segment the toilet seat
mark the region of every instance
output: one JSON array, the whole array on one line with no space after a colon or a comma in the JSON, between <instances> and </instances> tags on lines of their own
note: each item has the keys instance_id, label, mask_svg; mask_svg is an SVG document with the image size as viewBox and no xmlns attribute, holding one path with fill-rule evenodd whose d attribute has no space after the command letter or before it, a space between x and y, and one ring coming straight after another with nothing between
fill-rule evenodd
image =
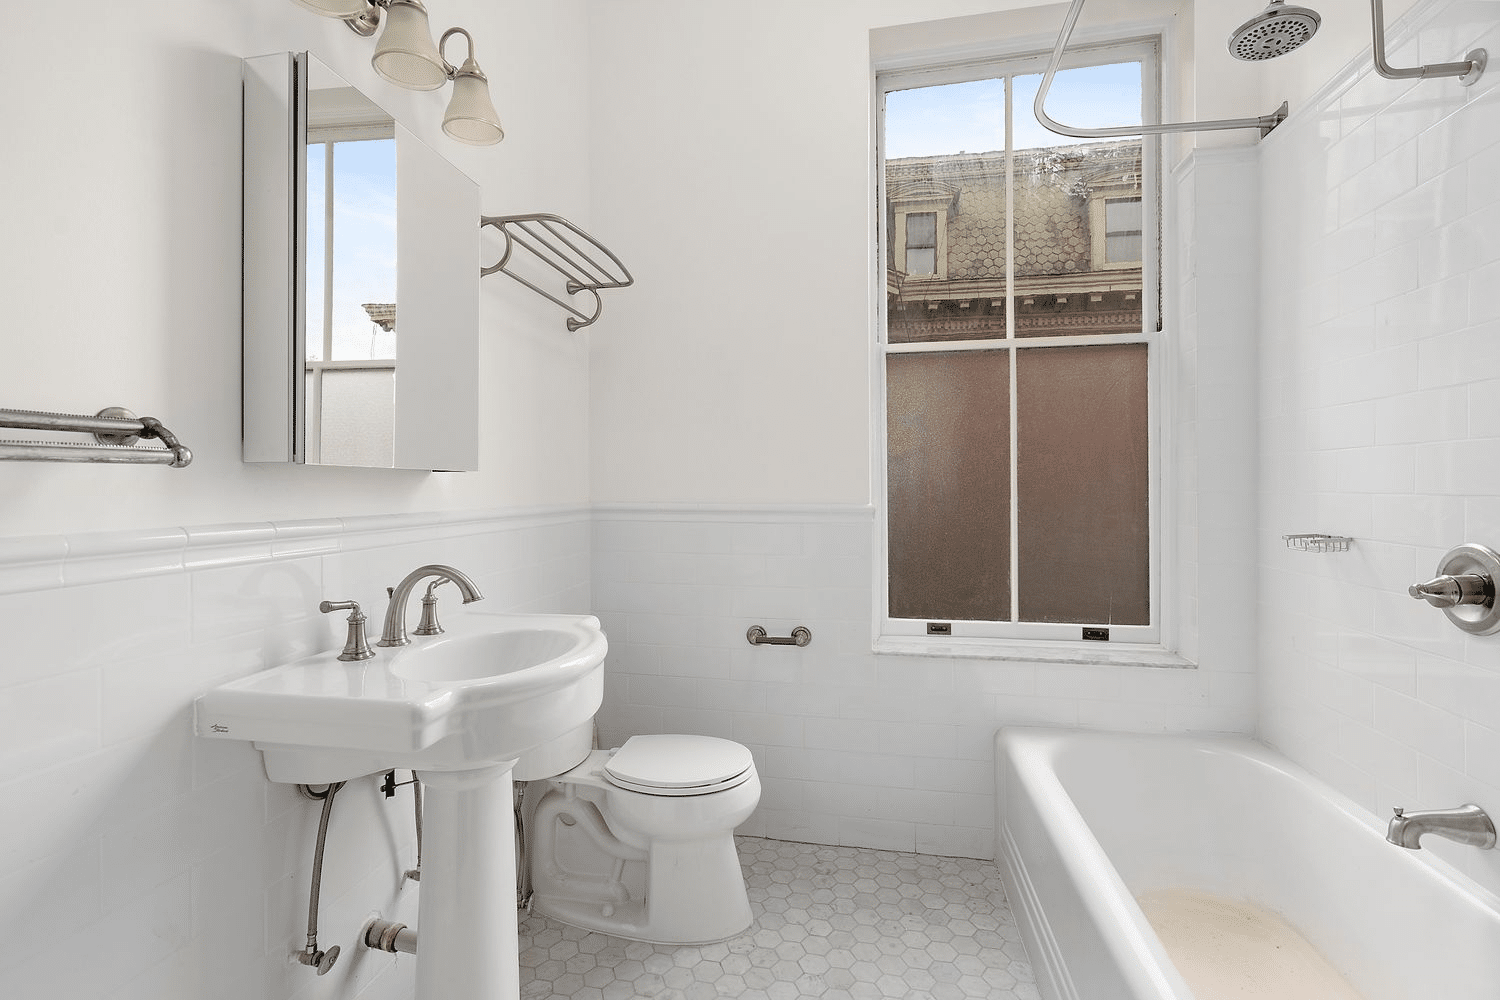
<instances>
[{"instance_id":1,"label":"toilet seat","mask_svg":"<svg viewBox=\"0 0 1500 1000\"><path fill-rule=\"evenodd\" d=\"M701 795L732 788L744 783L754 774L753 758L748 748L728 740L703 736L658 734L632 737L610 757L603 767L603 775L610 783L627 790L658 796L680 796Z\"/></svg>"}]
</instances>

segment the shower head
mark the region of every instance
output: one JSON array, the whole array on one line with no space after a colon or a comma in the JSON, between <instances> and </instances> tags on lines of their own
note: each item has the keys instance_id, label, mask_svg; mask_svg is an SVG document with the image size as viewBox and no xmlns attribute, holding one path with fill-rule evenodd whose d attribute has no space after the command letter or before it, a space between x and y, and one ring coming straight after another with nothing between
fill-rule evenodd
<instances>
[{"instance_id":1,"label":"shower head","mask_svg":"<svg viewBox=\"0 0 1500 1000\"><path fill-rule=\"evenodd\" d=\"M1315 34L1321 23L1320 16L1312 9L1285 5L1284 0L1272 0L1267 8L1234 31L1228 39L1228 50L1234 57L1251 62L1278 57L1299 47Z\"/></svg>"}]
</instances>

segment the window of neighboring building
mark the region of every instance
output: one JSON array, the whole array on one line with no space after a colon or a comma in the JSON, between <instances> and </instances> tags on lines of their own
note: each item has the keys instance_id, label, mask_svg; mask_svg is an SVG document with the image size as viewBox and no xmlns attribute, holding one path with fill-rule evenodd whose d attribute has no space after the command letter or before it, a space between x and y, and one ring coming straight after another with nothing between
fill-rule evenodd
<instances>
[{"instance_id":1,"label":"window of neighboring building","mask_svg":"<svg viewBox=\"0 0 1500 1000\"><path fill-rule=\"evenodd\" d=\"M935 212L906 213L905 250L906 274L911 275L936 275L937 266L937 216Z\"/></svg>"},{"instance_id":2,"label":"window of neighboring building","mask_svg":"<svg viewBox=\"0 0 1500 1000\"><path fill-rule=\"evenodd\" d=\"M1114 198L1105 200L1105 262L1112 265L1133 263L1137 264L1141 261L1143 224L1142 203L1140 197L1130 198Z\"/></svg>"},{"instance_id":3,"label":"window of neighboring building","mask_svg":"<svg viewBox=\"0 0 1500 1000\"><path fill-rule=\"evenodd\" d=\"M888 290L883 326L886 531L883 634L956 636L1072 640L1108 635L1111 641L1158 642L1156 360L1158 163L1154 139L1073 140L1041 129L1031 109L1046 57L1038 55L972 65L880 75L884 258ZM1081 50L1056 77L1048 105L1058 118L1084 127L1157 120L1156 45L1139 42ZM918 199L940 195L946 208L930 213Z\"/></svg>"}]
</instances>

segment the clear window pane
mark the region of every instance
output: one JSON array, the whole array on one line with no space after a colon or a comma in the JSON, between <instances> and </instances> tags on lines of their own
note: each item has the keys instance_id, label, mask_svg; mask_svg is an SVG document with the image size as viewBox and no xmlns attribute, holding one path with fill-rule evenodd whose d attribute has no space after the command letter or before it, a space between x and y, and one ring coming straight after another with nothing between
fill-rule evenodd
<instances>
[{"instance_id":1,"label":"clear window pane","mask_svg":"<svg viewBox=\"0 0 1500 1000\"><path fill-rule=\"evenodd\" d=\"M396 357L394 322L388 331L376 318L384 310L373 311L366 306L393 306L396 302L396 164L394 139L337 142L333 147L334 163L332 360L390 359Z\"/></svg>"},{"instance_id":2,"label":"clear window pane","mask_svg":"<svg viewBox=\"0 0 1500 1000\"><path fill-rule=\"evenodd\" d=\"M1004 79L992 79L957 84L917 88L887 93L884 136L887 233L895 233L898 215L905 215L905 245L891 247L887 265L888 317L887 338L890 343L991 339L1005 336L1005 224ZM937 213L943 213L944 246L940 260L937 245ZM939 273L947 280L934 282L931 277Z\"/></svg>"},{"instance_id":3,"label":"clear window pane","mask_svg":"<svg viewBox=\"0 0 1500 1000\"><path fill-rule=\"evenodd\" d=\"M1123 233L1140 233L1142 229L1142 204L1140 198L1122 199L1117 198L1106 201L1106 224L1108 232L1112 234Z\"/></svg>"},{"instance_id":4,"label":"clear window pane","mask_svg":"<svg viewBox=\"0 0 1500 1000\"><path fill-rule=\"evenodd\" d=\"M1141 236L1139 232L1132 234L1109 234L1106 239L1106 261L1112 263L1127 263L1141 260L1142 252L1142 241Z\"/></svg>"},{"instance_id":5,"label":"clear window pane","mask_svg":"<svg viewBox=\"0 0 1500 1000\"><path fill-rule=\"evenodd\" d=\"M1106 202L1106 263L1124 263L1140 261L1142 257L1142 204L1139 198L1126 199L1111 199Z\"/></svg>"},{"instance_id":6,"label":"clear window pane","mask_svg":"<svg viewBox=\"0 0 1500 1000\"><path fill-rule=\"evenodd\" d=\"M893 355L887 358L888 424L889 610L891 617L944 620L1008 620L1010 616L1009 558L1010 532L1009 384L1008 353L988 351Z\"/></svg>"},{"instance_id":7,"label":"clear window pane","mask_svg":"<svg viewBox=\"0 0 1500 1000\"><path fill-rule=\"evenodd\" d=\"M906 239L908 248L936 248L937 242L936 213L929 212L925 213L911 213L906 216Z\"/></svg>"},{"instance_id":8,"label":"clear window pane","mask_svg":"<svg viewBox=\"0 0 1500 1000\"><path fill-rule=\"evenodd\" d=\"M936 258L936 250L932 248L908 248L906 255L906 271L908 275L921 276L929 276L935 274Z\"/></svg>"},{"instance_id":9,"label":"clear window pane","mask_svg":"<svg viewBox=\"0 0 1500 1000\"><path fill-rule=\"evenodd\" d=\"M1017 145L1015 187L1015 320L1017 337L1036 337L1140 333L1142 328L1141 274L1137 269L1103 268L1105 264L1139 260L1139 210L1143 149L1140 138L1074 140L1045 130L1036 117L1033 103L1042 78L1038 75L1016 77L1014 89ZM1132 62L1059 71L1047 99L1047 112L1058 121L1086 128L1138 123L1141 119L1142 63ZM1129 241L1110 241L1117 229L1108 213L1113 202L1126 214L1133 202L1136 213L1134 256Z\"/></svg>"},{"instance_id":10,"label":"clear window pane","mask_svg":"<svg viewBox=\"0 0 1500 1000\"><path fill-rule=\"evenodd\" d=\"M1149 623L1149 477L1147 402L1147 350L1144 344L1034 349L1017 351L1018 586L1021 621L1137 625Z\"/></svg>"}]
</instances>

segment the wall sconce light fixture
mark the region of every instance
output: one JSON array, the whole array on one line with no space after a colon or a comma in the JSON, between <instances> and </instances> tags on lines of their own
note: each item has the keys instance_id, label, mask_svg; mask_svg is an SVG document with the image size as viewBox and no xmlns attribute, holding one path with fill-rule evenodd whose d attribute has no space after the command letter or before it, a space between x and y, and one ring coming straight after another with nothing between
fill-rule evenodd
<instances>
[{"instance_id":1,"label":"wall sconce light fixture","mask_svg":"<svg viewBox=\"0 0 1500 1000\"><path fill-rule=\"evenodd\" d=\"M426 8L420 0L294 0L297 4L323 16L341 19L357 34L368 37L380 31L371 65L382 78L403 88L422 91L435 90L452 80L453 90L441 127L450 138L472 145L496 144L505 136L489 93L487 78L475 60L473 37L461 26L448 29L434 46ZM443 55L447 41L455 33L463 36L467 44L467 56L457 68Z\"/></svg>"}]
</instances>

